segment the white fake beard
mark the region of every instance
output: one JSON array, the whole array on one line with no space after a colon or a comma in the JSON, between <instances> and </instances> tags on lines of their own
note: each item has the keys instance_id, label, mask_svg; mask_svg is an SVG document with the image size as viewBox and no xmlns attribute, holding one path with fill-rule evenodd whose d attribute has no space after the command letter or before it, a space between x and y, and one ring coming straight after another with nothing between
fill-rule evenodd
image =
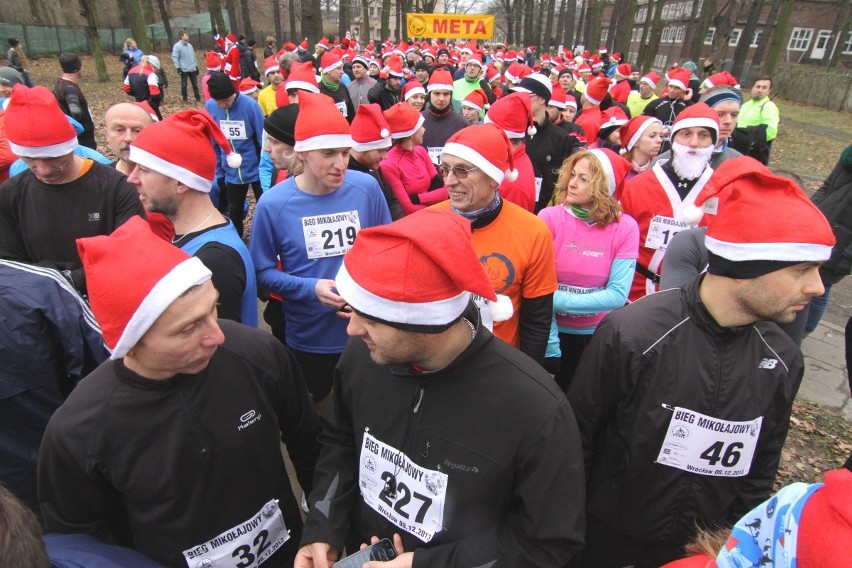
<instances>
[{"instance_id":1,"label":"white fake beard","mask_svg":"<svg viewBox=\"0 0 852 568\"><path fill-rule=\"evenodd\" d=\"M680 178L690 180L698 178L703 172L713 154L714 146L712 145L706 148L701 148L693 149L688 146L672 141L672 165L675 172ZM695 154L690 154L690 152L695 152Z\"/></svg>"}]
</instances>

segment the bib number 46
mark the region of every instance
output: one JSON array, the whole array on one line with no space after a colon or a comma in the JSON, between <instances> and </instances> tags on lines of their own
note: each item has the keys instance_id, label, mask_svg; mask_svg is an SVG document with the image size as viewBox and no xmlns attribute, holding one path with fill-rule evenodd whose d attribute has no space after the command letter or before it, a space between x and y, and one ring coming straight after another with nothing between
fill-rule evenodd
<instances>
[{"instance_id":1,"label":"bib number 46","mask_svg":"<svg viewBox=\"0 0 852 568\"><path fill-rule=\"evenodd\" d=\"M707 460L710 466L714 466L721 461L721 465L725 467L735 467L739 461L744 444L737 442L732 442L726 446L722 441L717 441L700 454L700 458Z\"/></svg>"}]
</instances>

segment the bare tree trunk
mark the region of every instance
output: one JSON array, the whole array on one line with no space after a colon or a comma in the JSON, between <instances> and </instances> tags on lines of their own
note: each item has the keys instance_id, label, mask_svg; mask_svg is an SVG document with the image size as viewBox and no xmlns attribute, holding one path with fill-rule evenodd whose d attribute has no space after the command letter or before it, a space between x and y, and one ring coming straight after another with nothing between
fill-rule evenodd
<instances>
[{"instance_id":1,"label":"bare tree trunk","mask_svg":"<svg viewBox=\"0 0 852 568\"><path fill-rule=\"evenodd\" d=\"M565 12L564 43L568 49L573 49L575 43L576 5L576 0L566 0Z\"/></svg>"},{"instance_id":2,"label":"bare tree trunk","mask_svg":"<svg viewBox=\"0 0 852 568\"><path fill-rule=\"evenodd\" d=\"M839 63L845 40L849 33L852 20L852 15L850 15L850 1L842 2L842 4L832 32L832 37L836 40L831 44L832 51L826 63L827 68L836 67Z\"/></svg>"},{"instance_id":3,"label":"bare tree trunk","mask_svg":"<svg viewBox=\"0 0 852 568\"><path fill-rule=\"evenodd\" d=\"M143 10L144 18L144 22L154 22L155 20L154 9L154 5L153 0L144 0Z\"/></svg>"},{"instance_id":4,"label":"bare tree trunk","mask_svg":"<svg viewBox=\"0 0 852 568\"><path fill-rule=\"evenodd\" d=\"M169 14L167 8L165 4L165 0L157 0L158 7L167 37L167 44L170 46L174 44L175 42L171 26Z\"/></svg>"},{"instance_id":5,"label":"bare tree trunk","mask_svg":"<svg viewBox=\"0 0 852 568\"><path fill-rule=\"evenodd\" d=\"M519 42L523 45L520 47L524 47L533 43L533 22L535 10L535 0L524 0L523 4L524 8L524 18L522 32Z\"/></svg>"},{"instance_id":6,"label":"bare tree trunk","mask_svg":"<svg viewBox=\"0 0 852 568\"><path fill-rule=\"evenodd\" d=\"M593 52L598 46L598 40L600 36L600 10L601 8L599 0L587 0L583 37L584 43L589 50Z\"/></svg>"},{"instance_id":7,"label":"bare tree trunk","mask_svg":"<svg viewBox=\"0 0 852 568\"><path fill-rule=\"evenodd\" d=\"M514 33L515 21L517 14L513 8L511 0L501 0L501 6L505 13L507 30L506 31L506 42L508 46L514 43Z\"/></svg>"},{"instance_id":8,"label":"bare tree trunk","mask_svg":"<svg viewBox=\"0 0 852 568\"><path fill-rule=\"evenodd\" d=\"M653 59L659 48L662 26L662 11L665 1L663 0L658 0L655 8L652 22L650 28L646 25L646 31L643 37L648 39L641 44L637 64L642 67L642 73L645 74L651 69Z\"/></svg>"},{"instance_id":9,"label":"bare tree trunk","mask_svg":"<svg viewBox=\"0 0 852 568\"><path fill-rule=\"evenodd\" d=\"M310 46L314 45L317 41L323 37L323 20L321 0L308 0L302 3L302 25L303 35L307 37Z\"/></svg>"},{"instance_id":10,"label":"bare tree trunk","mask_svg":"<svg viewBox=\"0 0 852 568\"><path fill-rule=\"evenodd\" d=\"M131 26L131 22L129 12L127 5L126 0L116 0L117 10L119 17L120 26L130 28ZM38 0L31 0L31 4L37 1Z\"/></svg>"},{"instance_id":11,"label":"bare tree trunk","mask_svg":"<svg viewBox=\"0 0 852 568\"><path fill-rule=\"evenodd\" d=\"M558 13L554 33L555 37L555 41L557 44L561 43L565 45L564 35L560 37L560 33L564 34L565 26L565 19L567 3L566 0L559 0Z\"/></svg>"},{"instance_id":12,"label":"bare tree trunk","mask_svg":"<svg viewBox=\"0 0 852 568\"><path fill-rule=\"evenodd\" d=\"M283 36L281 22L281 11L280 0L271 0L272 11L273 15L275 40L279 46L283 44Z\"/></svg>"},{"instance_id":13,"label":"bare tree trunk","mask_svg":"<svg viewBox=\"0 0 852 568\"><path fill-rule=\"evenodd\" d=\"M740 77L742 72L752 39L752 37L757 27L760 14L764 6L764 0L752 0L746 25L742 32L740 39L733 56L733 65L732 74L736 77Z\"/></svg>"},{"instance_id":14,"label":"bare tree trunk","mask_svg":"<svg viewBox=\"0 0 852 568\"><path fill-rule=\"evenodd\" d=\"M625 60L630 46L630 39L629 35L633 28L637 7L637 0L627 0L624 7L624 11L619 20L616 34L613 38L613 43L614 49L621 49L624 54Z\"/></svg>"},{"instance_id":15,"label":"bare tree trunk","mask_svg":"<svg viewBox=\"0 0 852 568\"><path fill-rule=\"evenodd\" d=\"M80 10L86 21L86 33L91 47L99 82L108 82L110 79L107 72L100 40L96 12L96 7L92 0L79 0Z\"/></svg>"},{"instance_id":16,"label":"bare tree trunk","mask_svg":"<svg viewBox=\"0 0 852 568\"><path fill-rule=\"evenodd\" d=\"M249 39L255 39L251 20L250 15L251 10L248 0L241 0L240 5L241 12L243 24L243 34Z\"/></svg>"},{"instance_id":17,"label":"bare tree trunk","mask_svg":"<svg viewBox=\"0 0 852 568\"><path fill-rule=\"evenodd\" d=\"M689 58L695 61L699 58L701 45L696 45L695 39L697 35L703 39L706 34L706 30L702 31L701 27L701 23L704 19L698 20L698 10L699 2L693 1L691 14L685 30L685 36L683 45Z\"/></svg>"},{"instance_id":18,"label":"bare tree trunk","mask_svg":"<svg viewBox=\"0 0 852 568\"><path fill-rule=\"evenodd\" d=\"M391 6L391 0L382 0L381 17L380 35L381 39L388 38L389 36L389 26Z\"/></svg>"},{"instance_id":19,"label":"bare tree trunk","mask_svg":"<svg viewBox=\"0 0 852 568\"><path fill-rule=\"evenodd\" d=\"M144 53L148 53L152 51L151 44L146 32L145 21L140 0L124 0L126 10L130 23L131 34L136 41L138 46ZM87 6L91 4L87 0Z\"/></svg>"},{"instance_id":20,"label":"bare tree trunk","mask_svg":"<svg viewBox=\"0 0 852 568\"><path fill-rule=\"evenodd\" d=\"M541 52L548 51L555 47L552 36L555 16L556 3L555 0L547 0L547 3L545 11L546 15L546 20L545 24L543 41L541 43Z\"/></svg>"},{"instance_id":21,"label":"bare tree trunk","mask_svg":"<svg viewBox=\"0 0 852 568\"><path fill-rule=\"evenodd\" d=\"M762 70L763 74L772 76L776 71L778 60L783 43L786 38L792 13L795 6L795 0L783 0L777 23L775 27L768 54Z\"/></svg>"},{"instance_id":22,"label":"bare tree trunk","mask_svg":"<svg viewBox=\"0 0 852 568\"><path fill-rule=\"evenodd\" d=\"M578 29L575 35L575 41L578 43L583 43L585 38L586 16L587 11L589 8L589 2L592 0L581 0L581 7L579 17L577 20Z\"/></svg>"},{"instance_id":23,"label":"bare tree trunk","mask_svg":"<svg viewBox=\"0 0 852 568\"><path fill-rule=\"evenodd\" d=\"M530 39L529 45L540 46L542 30L542 22L543 16L542 16L546 0L542 0L533 2L534 10L532 24L532 33ZM538 50L538 56L541 52L541 49Z\"/></svg>"},{"instance_id":24,"label":"bare tree trunk","mask_svg":"<svg viewBox=\"0 0 852 568\"><path fill-rule=\"evenodd\" d=\"M716 29L713 44L713 57L714 61L721 65L725 59L729 42L741 5L740 0L727 0L720 10L713 19L713 23Z\"/></svg>"},{"instance_id":25,"label":"bare tree trunk","mask_svg":"<svg viewBox=\"0 0 852 568\"><path fill-rule=\"evenodd\" d=\"M362 0L361 4L362 16L362 21L361 40L365 45L370 38L371 33L370 31L371 29L369 15L369 0Z\"/></svg>"},{"instance_id":26,"label":"bare tree trunk","mask_svg":"<svg viewBox=\"0 0 852 568\"><path fill-rule=\"evenodd\" d=\"M226 31L237 35L237 26L238 16L236 4L234 0L225 0L225 6L228 13L228 28Z\"/></svg>"},{"instance_id":27,"label":"bare tree trunk","mask_svg":"<svg viewBox=\"0 0 852 568\"><path fill-rule=\"evenodd\" d=\"M221 7L220 0L207 0L208 7L210 14L211 22L213 25L214 29L218 29L221 34L227 33Z\"/></svg>"},{"instance_id":28,"label":"bare tree trunk","mask_svg":"<svg viewBox=\"0 0 852 568\"><path fill-rule=\"evenodd\" d=\"M626 9L626 0L616 0L613 4L608 27L608 33L606 41L612 52L620 51L619 45L615 42L624 13Z\"/></svg>"},{"instance_id":29,"label":"bare tree trunk","mask_svg":"<svg viewBox=\"0 0 852 568\"><path fill-rule=\"evenodd\" d=\"M350 16L351 5L349 1L345 0L338 3L338 35L341 39L345 37L346 32L350 30L351 24L351 14Z\"/></svg>"},{"instance_id":30,"label":"bare tree trunk","mask_svg":"<svg viewBox=\"0 0 852 568\"><path fill-rule=\"evenodd\" d=\"M296 4L295 0L289 0L288 7L289 27L289 32L292 37L293 42L297 44L300 43L299 37L297 37ZM297 35L303 37L305 37L303 29Z\"/></svg>"}]
</instances>

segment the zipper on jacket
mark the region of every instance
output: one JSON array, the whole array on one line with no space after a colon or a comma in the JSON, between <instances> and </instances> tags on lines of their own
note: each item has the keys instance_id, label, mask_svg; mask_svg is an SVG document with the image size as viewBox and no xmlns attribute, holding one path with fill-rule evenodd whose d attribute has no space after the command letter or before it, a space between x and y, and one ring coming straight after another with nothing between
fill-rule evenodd
<instances>
[{"instance_id":1,"label":"zipper on jacket","mask_svg":"<svg viewBox=\"0 0 852 568\"><path fill-rule=\"evenodd\" d=\"M241 166L237 168L237 173L240 180L240 184L243 185L243 177L241 171ZM236 149L234 144L232 140L228 138L228 142L232 152L236 153ZM229 109L225 110L226 120L230 120L229 115ZM227 166L227 157L225 157L225 162ZM236 98L235 101L236 103Z\"/></svg>"},{"instance_id":2,"label":"zipper on jacket","mask_svg":"<svg viewBox=\"0 0 852 568\"><path fill-rule=\"evenodd\" d=\"M414 394L411 404L411 411L408 420L402 450L406 455L410 455L411 450L410 446L412 442L414 426L425 393L426 381L421 378L418 382L418 386Z\"/></svg>"},{"instance_id":3,"label":"zipper on jacket","mask_svg":"<svg viewBox=\"0 0 852 568\"><path fill-rule=\"evenodd\" d=\"M198 428L189 404L185 396L183 389L179 387L178 389L178 397L185 413L189 418L188 422L189 426L189 430L196 442L198 450L198 453L202 459L207 458L209 451L208 445L205 441L201 432Z\"/></svg>"}]
</instances>

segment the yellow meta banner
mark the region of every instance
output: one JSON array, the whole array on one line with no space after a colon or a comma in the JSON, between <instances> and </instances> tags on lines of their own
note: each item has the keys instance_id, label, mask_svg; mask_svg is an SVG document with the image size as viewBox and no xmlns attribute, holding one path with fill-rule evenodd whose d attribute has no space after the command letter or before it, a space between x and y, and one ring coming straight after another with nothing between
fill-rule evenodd
<instances>
[{"instance_id":1,"label":"yellow meta banner","mask_svg":"<svg viewBox=\"0 0 852 568\"><path fill-rule=\"evenodd\" d=\"M494 33L494 15L462 14L441 14L407 13L407 31L409 37L432 38L491 39Z\"/></svg>"}]
</instances>

